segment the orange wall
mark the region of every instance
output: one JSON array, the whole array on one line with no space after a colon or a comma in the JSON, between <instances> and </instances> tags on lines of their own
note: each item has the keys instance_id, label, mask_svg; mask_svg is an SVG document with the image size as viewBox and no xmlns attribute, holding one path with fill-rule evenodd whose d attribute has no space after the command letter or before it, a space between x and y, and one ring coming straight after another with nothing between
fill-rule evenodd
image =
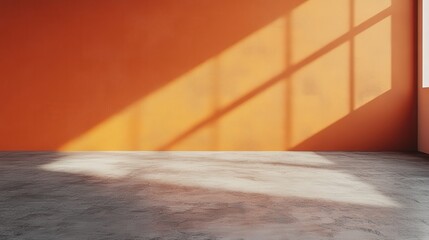
<instances>
[{"instance_id":1,"label":"orange wall","mask_svg":"<svg viewBox=\"0 0 429 240\"><path fill-rule=\"evenodd\" d=\"M419 147L419 151L421 151L429 154L429 100L429 88L420 88L419 91Z\"/></svg>"},{"instance_id":2,"label":"orange wall","mask_svg":"<svg viewBox=\"0 0 429 240\"><path fill-rule=\"evenodd\" d=\"M414 65L414 7L411 0L218 0L214 1L184 0L161 0L133 1L95 0L55 1L6 0L0 2L0 27L2 34L0 41L0 100L1 107L0 130L0 150L367 150L416 150L416 110Z\"/></svg>"},{"instance_id":3,"label":"orange wall","mask_svg":"<svg viewBox=\"0 0 429 240\"><path fill-rule=\"evenodd\" d=\"M429 154L429 88L423 88L423 66L422 62L423 58L422 39L423 28L422 15L423 11L422 0L419 0L418 3L418 39L419 39L418 46L418 81L417 85L418 91L418 150ZM427 78L428 69L425 69L425 78ZM425 61L429 61L426 58ZM427 58L427 56L424 57Z\"/></svg>"}]
</instances>

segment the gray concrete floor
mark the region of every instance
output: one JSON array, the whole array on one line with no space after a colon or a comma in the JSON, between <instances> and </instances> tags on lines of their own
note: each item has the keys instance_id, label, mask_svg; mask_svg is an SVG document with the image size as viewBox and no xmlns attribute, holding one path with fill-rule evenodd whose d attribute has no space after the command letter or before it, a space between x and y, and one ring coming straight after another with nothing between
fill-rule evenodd
<instances>
[{"instance_id":1,"label":"gray concrete floor","mask_svg":"<svg viewBox=\"0 0 429 240\"><path fill-rule=\"evenodd\" d=\"M77 152L73 153L55 152L0 152L0 239L244 239L429 239L429 159L427 155L398 153L295 152Z\"/></svg>"}]
</instances>

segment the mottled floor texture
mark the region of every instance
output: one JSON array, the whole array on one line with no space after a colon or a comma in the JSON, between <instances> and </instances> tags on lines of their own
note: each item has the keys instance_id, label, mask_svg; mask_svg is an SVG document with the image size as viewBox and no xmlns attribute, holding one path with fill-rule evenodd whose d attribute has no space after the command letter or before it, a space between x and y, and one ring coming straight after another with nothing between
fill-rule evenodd
<instances>
[{"instance_id":1,"label":"mottled floor texture","mask_svg":"<svg viewBox=\"0 0 429 240\"><path fill-rule=\"evenodd\" d=\"M77 152L73 153L55 152L0 152L0 239L92 239L262 239L357 239L361 240L378 239L429 239L429 156L421 154L390 153L302 152Z\"/></svg>"}]
</instances>

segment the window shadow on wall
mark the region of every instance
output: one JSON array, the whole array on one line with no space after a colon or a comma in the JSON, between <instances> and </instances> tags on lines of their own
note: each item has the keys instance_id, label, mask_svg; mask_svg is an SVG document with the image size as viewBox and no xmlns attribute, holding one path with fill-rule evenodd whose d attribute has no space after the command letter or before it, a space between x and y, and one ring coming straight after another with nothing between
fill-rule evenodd
<instances>
[{"instance_id":1,"label":"window shadow on wall","mask_svg":"<svg viewBox=\"0 0 429 240\"><path fill-rule=\"evenodd\" d=\"M416 133L414 76L412 25L412 4L387 0L379 1L333 0L328 8L325 1L274 1L267 4L257 1L243 3L239 1L217 2L209 1L176 3L171 1L122 4L108 2L94 13L97 3L86 8L64 9L63 4L51 3L48 8L42 5L40 11L26 10L36 15L55 7L68 13L62 23L48 23L50 18L59 16L38 17L37 27L48 26L48 33L65 26L70 26L61 34L48 35L40 33L35 41L26 40L23 45L31 52L22 51L10 64L9 80L5 81L5 106L2 131L11 138L4 141L4 148L79 150L339 150L414 150ZM37 84L31 88L25 88L31 76L36 76ZM57 63L51 72L45 71L49 63ZM19 75L19 61L25 60L23 70ZM97 28L108 18L107 29ZM23 99L34 99L35 104L30 105ZM29 26L27 21L21 20L21 27ZM5 40L11 43L17 32ZM33 56L41 56L40 62L34 62ZM33 42L46 44L37 49ZM50 43L53 38L59 40L57 45ZM72 39L69 33L78 33Z\"/></svg>"}]
</instances>

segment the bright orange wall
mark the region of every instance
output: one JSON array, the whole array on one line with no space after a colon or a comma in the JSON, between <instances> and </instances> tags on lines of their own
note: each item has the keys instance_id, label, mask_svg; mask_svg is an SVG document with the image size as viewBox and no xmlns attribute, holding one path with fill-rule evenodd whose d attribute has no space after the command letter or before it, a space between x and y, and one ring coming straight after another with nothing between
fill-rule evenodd
<instances>
[{"instance_id":1,"label":"bright orange wall","mask_svg":"<svg viewBox=\"0 0 429 240\"><path fill-rule=\"evenodd\" d=\"M2 34L0 41L0 101L1 107L0 130L0 150L357 150L414 150L416 146L416 110L414 65L414 5L410 0L212 0L155 0L139 1L91 0L55 1L8 0L0 2L0 27Z\"/></svg>"}]
</instances>

